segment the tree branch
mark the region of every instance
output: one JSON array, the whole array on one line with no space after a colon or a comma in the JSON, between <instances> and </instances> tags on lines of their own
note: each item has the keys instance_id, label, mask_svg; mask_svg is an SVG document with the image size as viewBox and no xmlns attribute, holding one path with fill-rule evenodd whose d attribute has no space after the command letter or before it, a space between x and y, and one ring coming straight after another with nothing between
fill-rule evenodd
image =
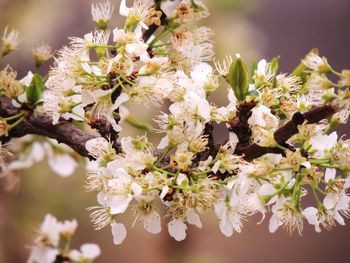
<instances>
[{"instance_id":1,"label":"tree branch","mask_svg":"<svg viewBox=\"0 0 350 263\"><path fill-rule=\"evenodd\" d=\"M11 137L12 138L22 137L28 134L41 135L49 138L56 139L59 143L63 143L69 146L79 154L86 157L90 157L85 147L86 142L91 139L96 138L96 136L90 134L80 129L75 126L70 122L65 120L61 120L57 125L53 125L51 117L47 116L48 115L31 114L19 124L10 131L8 137L0 137L2 142L8 141ZM6 97L0 96L0 116L5 117L12 116L21 111L19 109L13 106L10 99Z\"/></svg>"},{"instance_id":2,"label":"tree branch","mask_svg":"<svg viewBox=\"0 0 350 263\"><path fill-rule=\"evenodd\" d=\"M292 120L288 122L274 133L274 137L276 142L281 145L286 145L286 141L298 132L298 125L302 124L305 120L309 123L317 123L322 120L331 117L337 110L334 106L330 105L324 105L326 106L317 107L303 114L303 113L298 112L293 115ZM263 155L267 153L283 153L283 151L277 148L266 147L262 147L254 143L247 146L244 146L236 149L236 154L243 155L245 160L250 161Z\"/></svg>"},{"instance_id":3,"label":"tree branch","mask_svg":"<svg viewBox=\"0 0 350 263\"><path fill-rule=\"evenodd\" d=\"M85 143L89 140L98 137L82 130L73 125L70 121L62 120L56 125L53 125L51 117L43 114L38 114L32 113L18 125L11 130L8 137L1 137L1 142L6 142L11 138L21 137L30 134L39 135L54 139L69 146L79 154L85 157L91 157L85 147ZM316 123L333 115L337 110L336 108L330 105L315 108L303 114L298 112L294 114L292 120L288 122L282 127L275 132L274 137L278 144L284 145L288 139L298 132L297 126L301 124L306 120L309 123ZM277 148L269 147L262 147L254 143L247 145L242 145L241 147L237 147L235 153L239 155L244 155L245 160L250 161L267 153L283 153L283 151ZM6 97L0 96L0 115L3 117L13 116L22 110L13 106L10 99ZM218 147L214 147L213 128L211 124L207 124L205 131L209 138L210 145L208 153L202 155L195 161L200 161L209 154L215 153Z\"/></svg>"}]
</instances>

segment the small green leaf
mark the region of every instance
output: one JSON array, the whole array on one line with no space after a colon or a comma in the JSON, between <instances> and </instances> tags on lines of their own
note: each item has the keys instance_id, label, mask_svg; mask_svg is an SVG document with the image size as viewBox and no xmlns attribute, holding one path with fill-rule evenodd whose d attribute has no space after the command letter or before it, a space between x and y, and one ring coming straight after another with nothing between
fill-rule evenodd
<instances>
[{"instance_id":1,"label":"small green leaf","mask_svg":"<svg viewBox=\"0 0 350 263\"><path fill-rule=\"evenodd\" d=\"M272 69L274 73L277 73L279 68L279 64L280 56L277 56L273 58L269 63L271 65L271 69Z\"/></svg>"},{"instance_id":2,"label":"small green leaf","mask_svg":"<svg viewBox=\"0 0 350 263\"><path fill-rule=\"evenodd\" d=\"M293 76L297 76L302 77L300 76L304 75L304 71L306 68L304 64L302 63L301 63L292 71L291 75Z\"/></svg>"},{"instance_id":3,"label":"small green leaf","mask_svg":"<svg viewBox=\"0 0 350 263\"><path fill-rule=\"evenodd\" d=\"M250 82L253 82L253 78L255 75L255 73L257 69L258 65L257 61L253 61L250 69Z\"/></svg>"},{"instance_id":4,"label":"small green leaf","mask_svg":"<svg viewBox=\"0 0 350 263\"><path fill-rule=\"evenodd\" d=\"M35 74L29 86L26 90L26 94L28 102L30 105L35 106L41 101L44 85L44 81L43 77L38 74Z\"/></svg>"},{"instance_id":5,"label":"small green leaf","mask_svg":"<svg viewBox=\"0 0 350 263\"><path fill-rule=\"evenodd\" d=\"M240 56L237 56L237 59L231 64L230 69L228 76L228 81L230 85L234 92L234 93L238 100L244 100L249 88L249 79L247 67L241 59Z\"/></svg>"},{"instance_id":6,"label":"small green leaf","mask_svg":"<svg viewBox=\"0 0 350 263\"><path fill-rule=\"evenodd\" d=\"M247 96L254 97L258 97L259 96L259 92L255 90L253 90L249 91L246 95Z\"/></svg>"}]
</instances>

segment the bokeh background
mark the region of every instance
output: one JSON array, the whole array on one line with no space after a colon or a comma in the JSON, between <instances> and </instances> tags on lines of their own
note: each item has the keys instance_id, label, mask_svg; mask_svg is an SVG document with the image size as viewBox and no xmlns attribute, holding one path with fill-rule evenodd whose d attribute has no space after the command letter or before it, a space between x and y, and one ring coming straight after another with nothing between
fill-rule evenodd
<instances>
[{"instance_id":1,"label":"bokeh background","mask_svg":"<svg viewBox=\"0 0 350 263\"><path fill-rule=\"evenodd\" d=\"M201 231L190 226L186 241L178 243L169 238L164 224L162 234L154 236L145 232L139 224L129 231L127 238L121 246L114 246L109 228L94 232L88 218L89 212L85 209L96 204L95 193L86 193L83 188L84 182L84 174L82 170L67 178L61 178L51 172L46 164L37 164L31 169L22 172L20 190L16 193L8 193L0 189L0 263L25 262L29 252L28 247L32 239L33 231L39 224L46 213L51 213L61 220L75 218L80 222L73 244L77 247L84 242L96 242L102 247L102 254L96 262L101 263L126 262L159 263L167 262L192 263L211 263L228 262L243 263L264 262L275 263L280 262L301 263L312 262L325 263L332 262L345 263L350 262L350 225L344 227L338 226L332 231L324 231L320 234L315 233L312 227L306 226L302 237L296 235L290 236L281 230L272 235L268 233L268 220L257 226L258 218L252 218L246 223L242 233L229 238L224 237L220 232L214 215L210 213L202 217L204 227ZM200 23L214 28L218 58L222 58L226 54L239 52L245 60L249 61L281 55L281 71L289 72L311 48L318 47L322 55L326 56L335 69L350 68L350 36L349 32L350 18L350 0L207 0L212 16ZM30 53L33 46L43 41L50 42L56 50L68 42L68 36L82 36L93 29L93 24L90 20L90 0L0 0L0 33L8 25L19 30L25 39L20 50L10 55L0 63L1 69L9 62L21 77L29 70L34 68ZM123 25L115 11L114 26ZM122 221L132 221L131 215L124 215ZM349 134L349 129L342 127L342 131ZM115 5L119 6L119 0L114 0ZM219 100L225 93L219 93ZM126 130L131 133L135 131Z\"/></svg>"}]
</instances>

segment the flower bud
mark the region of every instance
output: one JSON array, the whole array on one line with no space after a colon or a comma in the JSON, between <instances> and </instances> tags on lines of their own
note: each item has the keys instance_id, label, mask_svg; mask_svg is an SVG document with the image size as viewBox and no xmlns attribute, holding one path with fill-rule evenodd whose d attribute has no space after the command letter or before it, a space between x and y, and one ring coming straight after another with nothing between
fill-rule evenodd
<instances>
[{"instance_id":1,"label":"flower bud","mask_svg":"<svg viewBox=\"0 0 350 263\"><path fill-rule=\"evenodd\" d=\"M52 55L52 50L51 46L47 43L43 43L41 44L35 48L34 48L32 53L35 60L36 67L39 68L43 63L52 58L53 54Z\"/></svg>"}]
</instances>

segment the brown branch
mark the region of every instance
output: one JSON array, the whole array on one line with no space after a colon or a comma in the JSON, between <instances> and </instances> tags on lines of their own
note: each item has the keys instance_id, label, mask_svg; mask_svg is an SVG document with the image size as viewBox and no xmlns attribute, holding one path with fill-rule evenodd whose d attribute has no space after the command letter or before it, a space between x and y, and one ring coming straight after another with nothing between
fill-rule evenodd
<instances>
[{"instance_id":1,"label":"brown branch","mask_svg":"<svg viewBox=\"0 0 350 263\"><path fill-rule=\"evenodd\" d=\"M197 164L201 161L205 160L210 156L216 155L217 151L219 148L220 147L216 147L214 139L214 129L213 124L209 122L209 123L206 124L203 133L203 135L207 137L208 141L207 148L206 150L198 154L194 160L194 163Z\"/></svg>"},{"instance_id":2,"label":"brown branch","mask_svg":"<svg viewBox=\"0 0 350 263\"><path fill-rule=\"evenodd\" d=\"M298 132L298 125L302 124L305 120L309 123L317 123L322 120L331 117L337 110L334 106L330 105L324 105L326 106L317 107L303 114L299 112L294 114L292 120L288 122L274 133L274 137L277 143L281 145L286 146L286 141ZM263 155L267 153L283 153L283 151L277 148L266 147L262 147L254 143L249 145L237 148L235 153L240 155L244 155L244 160L250 161Z\"/></svg>"},{"instance_id":3,"label":"brown branch","mask_svg":"<svg viewBox=\"0 0 350 263\"><path fill-rule=\"evenodd\" d=\"M95 138L96 136L90 134L78 128L71 123L65 120L61 120L57 125L53 125L51 117L47 116L48 115L31 114L24 120L18 125L11 130L8 137L2 137L0 141L7 141L11 138L23 137L28 134L41 135L49 138L56 139L59 143L63 143L69 146L79 154L86 157L90 157L85 147L85 143L89 140ZM14 115L21 110L12 105L9 98L0 96L0 114L2 117L6 117Z\"/></svg>"},{"instance_id":4,"label":"brown branch","mask_svg":"<svg viewBox=\"0 0 350 263\"><path fill-rule=\"evenodd\" d=\"M287 122L284 126L280 128L275 132L274 137L277 143L282 145L291 137L298 132L298 125L302 124L305 120L309 123L317 123L322 120L325 119L329 118L331 116L337 111L336 108L330 105L326 105L324 106L318 107L311 110L303 114L299 112L295 113L291 121Z\"/></svg>"}]
</instances>

